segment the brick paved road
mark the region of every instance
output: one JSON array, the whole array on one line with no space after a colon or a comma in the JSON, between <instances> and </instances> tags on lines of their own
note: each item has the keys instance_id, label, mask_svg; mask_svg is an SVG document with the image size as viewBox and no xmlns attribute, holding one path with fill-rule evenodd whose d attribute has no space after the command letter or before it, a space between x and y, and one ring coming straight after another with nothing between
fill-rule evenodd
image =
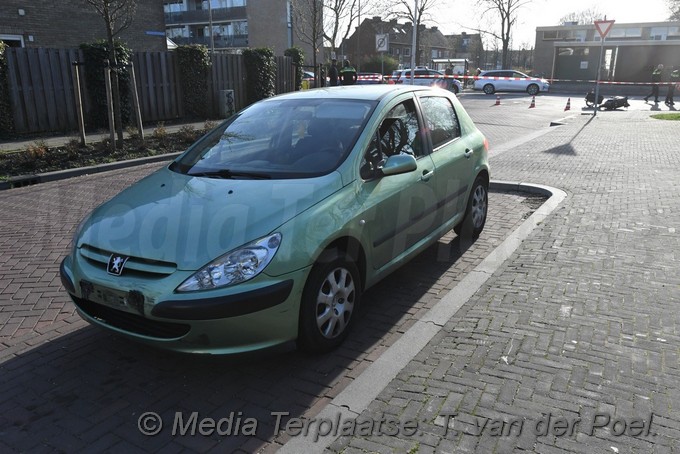
<instances>
[{"instance_id":1,"label":"brick paved road","mask_svg":"<svg viewBox=\"0 0 680 454\"><path fill-rule=\"evenodd\" d=\"M159 166L152 165L8 191L0 194L0 209L9 215L0 220L0 229L5 233L0 240L0 388L0 451L32 451L36 450L79 451L85 449L123 451L188 450L203 451L214 448L226 453L238 448L246 452L274 449L271 411L287 411L294 415L314 415L430 308L536 207L536 201L517 194L492 194L489 221L483 238L467 251L462 251L453 233L365 295L365 310L353 338L341 349L324 357L308 357L286 347L277 355L236 358L206 358L172 354L140 346L86 324L77 315L59 283L58 266L69 245L74 226L91 208ZM158 411L169 426L176 411L199 411L202 417L228 417L231 411L261 420L256 437L170 437L169 430L156 437L143 437L137 429L137 418L146 411ZM277 444L286 440L285 435L276 440Z\"/></svg>"},{"instance_id":2,"label":"brick paved road","mask_svg":"<svg viewBox=\"0 0 680 454\"><path fill-rule=\"evenodd\" d=\"M596 120L578 116L557 131L491 159L496 178L548 184L567 190L569 196L427 346L372 403L363 417L387 415L420 421L420 434L413 437L367 437L341 438L332 445L332 451L348 454L362 452L494 452L665 453L680 452L680 276L678 272L680 211L680 123L651 120L642 112L612 112L599 115ZM627 421L629 430L634 419L653 417L650 435L619 434L624 425L590 431L597 412ZM534 435L532 428L548 412L572 422L581 419L572 436ZM524 423L521 435L499 436L492 429L493 422L515 420ZM457 413L445 436L444 412ZM474 435L485 421L489 424L479 436Z\"/></svg>"}]
</instances>

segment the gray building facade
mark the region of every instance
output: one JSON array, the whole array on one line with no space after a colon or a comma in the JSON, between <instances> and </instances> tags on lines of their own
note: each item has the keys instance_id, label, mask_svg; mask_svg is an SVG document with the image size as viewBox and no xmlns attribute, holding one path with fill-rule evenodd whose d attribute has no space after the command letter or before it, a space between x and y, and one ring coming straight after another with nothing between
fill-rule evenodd
<instances>
[{"instance_id":1,"label":"gray building facade","mask_svg":"<svg viewBox=\"0 0 680 454\"><path fill-rule=\"evenodd\" d=\"M564 80L596 80L598 65L602 46L602 64L599 79L622 82L648 82L654 67L661 63L667 68L675 67L680 69L680 22L656 22L654 23L615 23L605 38L603 47L600 35L593 24L568 24L560 26L537 27L534 60L534 71L550 78Z\"/></svg>"}]
</instances>

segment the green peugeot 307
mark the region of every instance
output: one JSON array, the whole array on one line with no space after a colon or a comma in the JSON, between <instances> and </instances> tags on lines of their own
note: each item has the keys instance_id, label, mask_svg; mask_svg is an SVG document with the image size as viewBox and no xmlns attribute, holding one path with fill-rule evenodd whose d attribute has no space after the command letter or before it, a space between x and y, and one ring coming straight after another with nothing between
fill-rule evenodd
<instances>
[{"instance_id":1,"label":"green peugeot 307","mask_svg":"<svg viewBox=\"0 0 680 454\"><path fill-rule=\"evenodd\" d=\"M184 352L235 353L264 348L293 340L304 350L322 352L334 348L344 340L357 317L362 293L451 230L475 239L483 229L487 213L489 174L486 141L454 95L443 89L412 86L376 85L337 87L296 92L263 100L237 113L201 139L169 165L139 181L93 211L77 228L70 253L61 264L61 277L81 316L89 322L153 345Z\"/></svg>"}]
</instances>

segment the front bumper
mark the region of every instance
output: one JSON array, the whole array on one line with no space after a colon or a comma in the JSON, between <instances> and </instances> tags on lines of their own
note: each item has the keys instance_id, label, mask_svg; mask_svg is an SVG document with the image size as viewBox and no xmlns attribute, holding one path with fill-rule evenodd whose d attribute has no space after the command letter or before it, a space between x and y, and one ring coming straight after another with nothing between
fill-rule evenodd
<instances>
[{"instance_id":1,"label":"front bumper","mask_svg":"<svg viewBox=\"0 0 680 454\"><path fill-rule=\"evenodd\" d=\"M261 275L244 285L223 289L191 293L168 293L149 304L149 300L137 305L133 296L145 293L143 282L137 286L141 291L112 288L110 278L102 275L102 280L97 279L100 270L88 270L88 263L74 265L69 256L61 264L61 278L81 317L90 323L104 327L129 338L166 349L183 352L224 354L239 353L266 348L296 339L298 330L299 303L308 269L300 270L274 279ZM101 297L102 290L120 295L113 302Z\"/></svg>"}]
</instances>

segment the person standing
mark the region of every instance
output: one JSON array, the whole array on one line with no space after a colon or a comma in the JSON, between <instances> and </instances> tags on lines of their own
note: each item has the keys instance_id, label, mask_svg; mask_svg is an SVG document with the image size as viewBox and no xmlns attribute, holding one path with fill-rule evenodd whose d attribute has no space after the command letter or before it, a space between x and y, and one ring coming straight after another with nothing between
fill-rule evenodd
<instances>
[{"instance_id":1,"label":"person standing","mask_svg":"<svg viewBox=\"0 0 680 454\"><path fill-rule=\"evenodd\" d=\"M342 80L342 85L354 85L357 80L357 74L356 69L352 67L349 60L344 60L343 68L340 72L341 82Z\"/></svg>"},{"instance_id":2,"label":"person standing","mask_svg":"<svg viewBox=\"0 0 680 454\"><path fill-rule=\"evenodd\" d=\"M331 61L331 65L330 65L328 73L329 77L329 82L330 86L337 86L339 81L339 74L337 66L337 59L333 58Z\"/></svg>"},{"instance_id":3,"label":"person standing","mask_svg":"<svg viewBox=\"0 0 680 454\"><path fill-rule=\"evenodd\" d=\"M670 86L669 84L668 90L666 95L665 104L669 106L674 106L674 93L676 86L680 80L680 74L677 66L675 66L671 72L669 78Z\"/></svg>"},{"instance_id":4,"label":"person standing","mask_svg":"<svg viewBox=\"0 0 680 454\"><path fill-rule=\"evenodd\" d=\"M663 64L659 64L653 71L651 76L652 86L652 92L644 98L645 102L648 102L648 99L653 95L655 99L654 102L657 103L659 102L658 98L659 94L659 83L661 82L661 78L663 70Z\"/></svg>"}]
</instances>

